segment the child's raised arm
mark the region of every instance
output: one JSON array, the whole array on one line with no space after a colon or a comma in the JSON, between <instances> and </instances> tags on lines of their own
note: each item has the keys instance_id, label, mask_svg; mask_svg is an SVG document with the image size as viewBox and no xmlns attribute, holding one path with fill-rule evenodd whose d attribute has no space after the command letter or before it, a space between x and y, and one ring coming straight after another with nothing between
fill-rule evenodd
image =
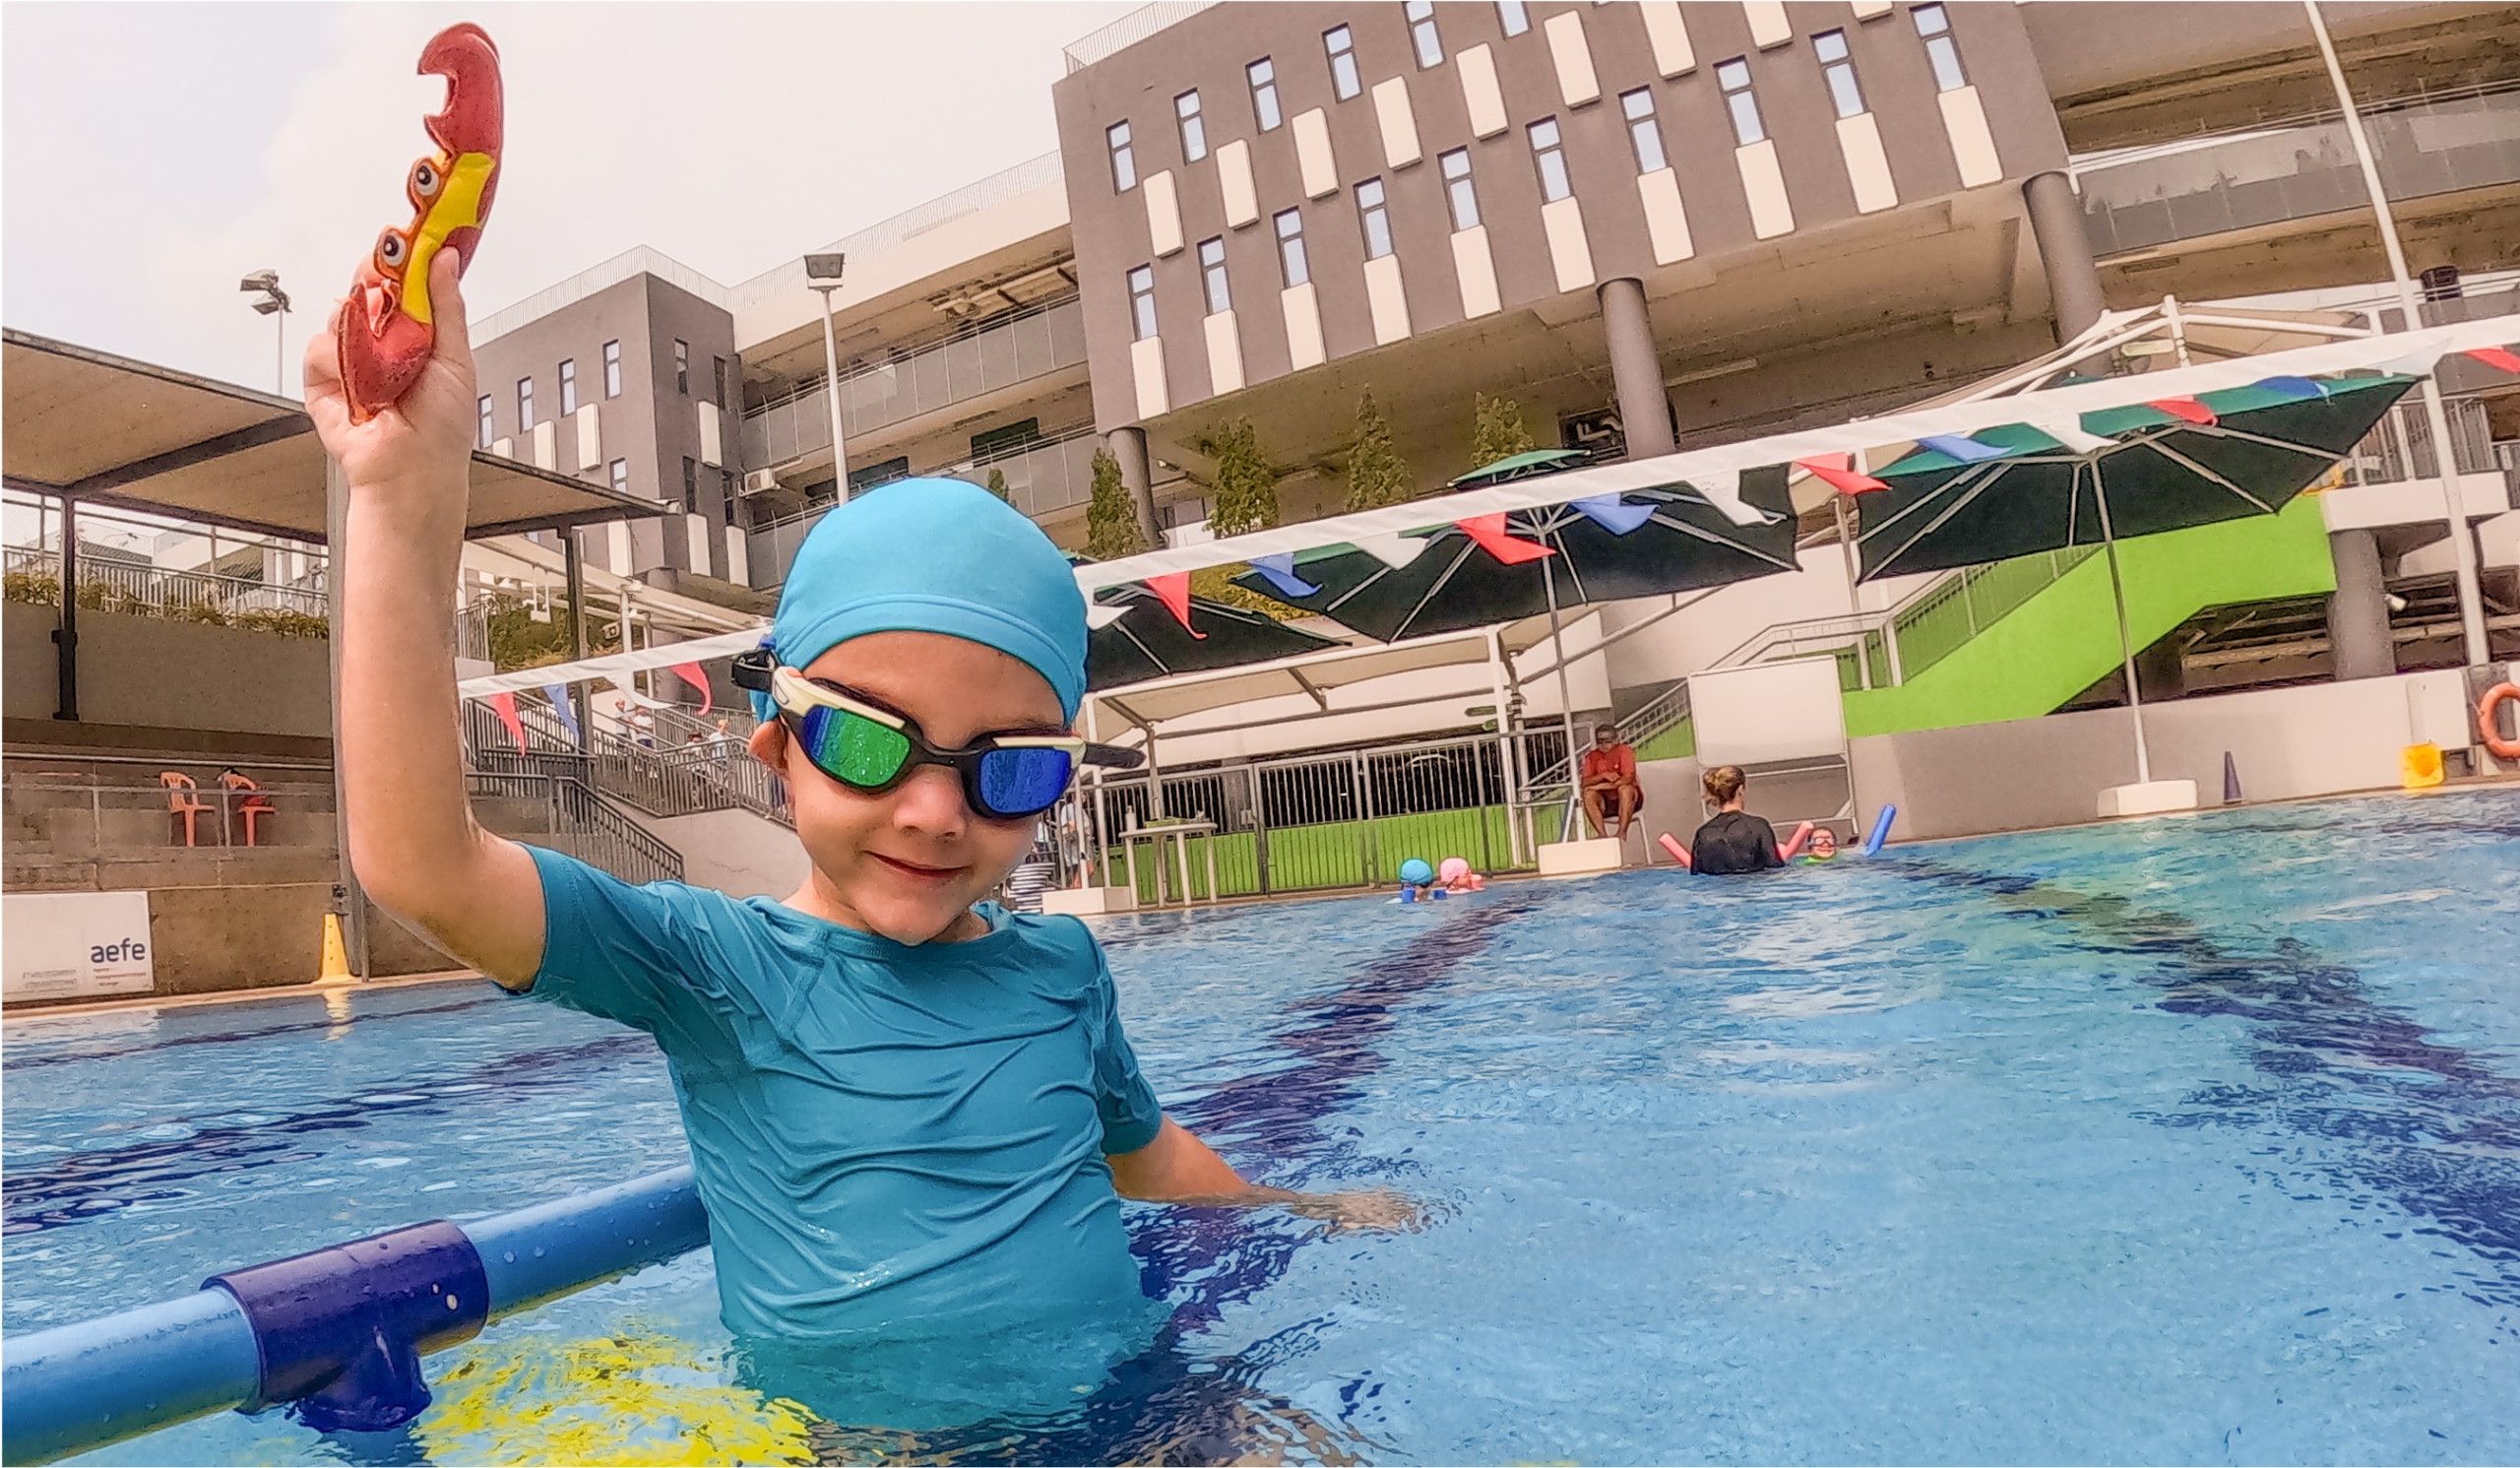
<instances>
[{"instance_id":1,"label":"child's raised arm","mask_svg":"<svg viewBox=\"0 0 2520 1468\"><path fill-rule=\"evenodd\" d=\"M1790 839L1779 844L1777 850L1780 862L1791 862L1800 852L1815 830L1814 823L1807 819L1798 824Z\"/></svg>"},{"instance_id":2,"label":"child's raised arm","mask_svg":"<svg viewBox=\"0 0 2520 1468\"><path fill-rule=\"evenodd\" d=\"M458 736L452 625L474 427L474 374L454 251L438 252L428 284L437 314L434 356L401 404L360 424L349 421L333 332L355 300L337 307L333 326L309 344L304 371L307 409L328 453L341 467L348 483L347 544L332 546L332 594L340 599L340 760L352 862L361 883L378 904L416 926L436 945L512 989L530 987L540 960L545 924L541 886L532 858L520 847L479 830L470 815Z\"/></svg>"}]
</instances>

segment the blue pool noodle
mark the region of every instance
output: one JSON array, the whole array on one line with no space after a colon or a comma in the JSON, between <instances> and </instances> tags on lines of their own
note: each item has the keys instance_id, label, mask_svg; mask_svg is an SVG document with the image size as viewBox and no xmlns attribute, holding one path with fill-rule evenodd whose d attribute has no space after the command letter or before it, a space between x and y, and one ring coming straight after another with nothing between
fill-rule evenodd
<instances>
[{"instance_id":1,"label":"blue pool noodle","mask_svg":"<svg viewBox=\"0 0 2520 1468\"><path fill-rule=\"evenodd\" d=\"M12 1463L50 1461L197 1417L262 1400L263 1347L237 1299L222 1289L206 1288L187 1297L0 1341L1 1457ZM458 1226L478 1254L493 1320L634 1269L680 1255L709 1243L706 1218L688 1166Z\"/></svg>"},{"instance_id":2,"label":"blue pool noodle","mask_svg":"<svg viewBox=\"0 0 2520 1468\"><path fill-rule=\"evenodd\" d=\"M1897 813L1897 805L1888 803L1881 808L1861 848L1861 854L1867 858L1877 856L1886 842Z\"/></svg>"}]
</instances>

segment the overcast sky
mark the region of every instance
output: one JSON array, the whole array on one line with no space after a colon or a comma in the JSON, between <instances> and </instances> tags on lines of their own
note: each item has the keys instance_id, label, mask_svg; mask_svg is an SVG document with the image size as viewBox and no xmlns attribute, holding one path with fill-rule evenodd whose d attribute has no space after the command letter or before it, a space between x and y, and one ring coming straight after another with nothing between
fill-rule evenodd
<instances>
[{"instance_id":1,"label":"overcast sky","mask_svg":"<svg viewBox=\"0 0 2520 1468\"><path fill-rule=\"evenodd\" d=\"M1133 3L926 3L907 4L5 4L0 15L0 317L6 325L269 390L274 381L273 332L235 286L251 270L276 267L299 309L289 320L287 392L304 340L384 225L408 223L404 170L429 147L419 119L437 107L443 85L412 70L428 35L459 18L481 23L501 47L507 87L507 155L495 213L467 286L475 318L634 245L646 244L730 284L1055 145L1048 87L1062 74L1061 46L1135 9Z\"/></svg>"}]
</instances>

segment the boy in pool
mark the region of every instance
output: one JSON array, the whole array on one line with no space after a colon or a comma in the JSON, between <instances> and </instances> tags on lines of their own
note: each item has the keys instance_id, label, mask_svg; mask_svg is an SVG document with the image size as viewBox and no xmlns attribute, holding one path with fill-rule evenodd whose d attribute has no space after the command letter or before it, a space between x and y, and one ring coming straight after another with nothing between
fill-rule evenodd
<instances>
[{"instance_id":1,"label":"boy in pool","mask_svg":"<svg viewBox=\"0 0 2520 1468\"><path fill-rule=\"evenodd\" d=\"M1120 1222L1120 1197L1224 1206L1281 1205L1337 1226L1407 1227L1413 1210L1391 1193L1309 1195L1252 1185L1161 1110L1123 1033L1099 945L1075 920L1010 916L980 901L1021 858L1089 747L1067 733L1085 686L1085 604L1062 555L1033 524L979 487L946 479L900 482L835 509L806 540L784 591L770 640L739 669L764 718L749 747L787 782L812 871L784 903L663 882L636 888L575 859L484 833L466 804L450 637L473 429L473 372L453 253L441 253L429 282L439 306L436 356L397 410L350 422L329 332L310 344L305 365L307 409L348 483L347 543L336 549L342 612L341 749L352 860L373 900L504 988L647 1030L667 1056L710 1226L724 1321L744 1341L820 1342L1071 1328L1147 1309Z\"/></svg>"}]
</instances>

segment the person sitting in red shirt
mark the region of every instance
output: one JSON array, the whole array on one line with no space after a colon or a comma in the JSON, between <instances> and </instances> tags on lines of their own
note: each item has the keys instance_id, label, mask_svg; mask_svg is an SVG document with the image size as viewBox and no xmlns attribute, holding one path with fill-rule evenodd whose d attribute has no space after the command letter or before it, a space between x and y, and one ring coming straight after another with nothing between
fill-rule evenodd
<instances>
[{"instance_id":1,"label":"person sitting in red shirt","mask_svg":"<svg viewBox=\"0 0 2520 1468\"><path fill-rule=\"evenodd\" d=\"M1642 805L1642 793L1637 774L1634 750L1619 739L1619 732L1613 724L1602 723L1594 729L1594 746L1583 755L1580 776L1583 805L1597 834L1622 839Z\"/></svg>"}]
</instances>

